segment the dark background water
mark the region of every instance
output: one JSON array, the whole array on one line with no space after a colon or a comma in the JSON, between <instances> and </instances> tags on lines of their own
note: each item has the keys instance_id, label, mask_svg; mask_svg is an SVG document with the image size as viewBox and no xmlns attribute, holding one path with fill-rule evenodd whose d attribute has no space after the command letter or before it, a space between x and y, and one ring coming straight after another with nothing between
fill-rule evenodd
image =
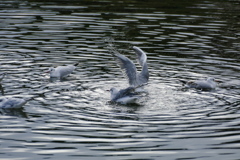
<instances>
[{"instance_id":1,"label":"dark background water","mask_svg":"<svg viewBox=\"0 0 240 160\"><path fill-rule=\"evenodd\" d=\"M203 159L234 160L239 159L240 140L240 97L240 74L240 45L239 41L240 31L240 2L236 0L215 0L203 1L199 0L185 1L168 0L128 1L104 0L100 1L88 0L57 1L39 0L8 0L0 2L0 72L8 72L7 76L2 82L5 94L26 98L36 95L41 96L26 104L23 108L14 110L0 110L0 159L112 159L172 159L177 160L190 159L199 160ZM121 106L107 103L111 96L105 91L112 87L123 88L128 86L127 82L108 49L108 45L112 45L135 62L132 46L137 46L141 48L147 53L150 76L149 84L146 88L150 94L137 105ZM183 90L177 79L195 80L208 77L208 75L224 81L213 91L207 92L192 90ZM73 64L80 61L80 64L71 76L63 81L49 81L49 75L43 72L52 66Z\"/></svg>"}]
</instances>

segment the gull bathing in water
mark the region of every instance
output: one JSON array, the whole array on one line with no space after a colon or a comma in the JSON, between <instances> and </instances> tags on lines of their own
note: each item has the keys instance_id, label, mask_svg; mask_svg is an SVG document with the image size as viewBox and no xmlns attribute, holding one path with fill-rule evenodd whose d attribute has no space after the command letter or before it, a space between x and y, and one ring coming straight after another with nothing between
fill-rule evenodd
<instances>
[{"instance_id":1,"label":"gull bathing in water","mask_svg":"<svg viewBox=\"0 0 240 160\"><path fill-rule=\"evenodd\" d=\"M24 105L29 101L33 99L34 98L27 99L26 101L26 99L11 97L1 97L0 100L0 108L11 109L16 108L20 108Z\"/></svg>"},{"instance_id":2,"label":"gull bathing in water","mask_svg":"<svg viewBox=\"0 0 240 160\"><path fill-rule=\"evenodd\" d=\"M29 101L35 98L36 97L38 97L38 95L27 99L19 98L18 98L7 96L0 97L0 108L7 109L17 108L21 108L24 105ZM4 74L0 74L0 82L2 81L2 80L6 74L6 72L2 73ZM1 83L0 84L0 89L2 93L2 95L4 95L4 91L2 86Z\"/></svg>"},{"instance_id":3,"label":"gull bathing in water","mask_svg":"<svg viewBox=\"0 0 240 160\"><path fill-rule=\"evenodd\" d=\"M125 73L126 77L127 76L129 84L132 87L136 87L143 84L147 83L149 78L149 75L147 63L147 57L144 51L139 48L135 46L134 45L133 49L138 58L138 61L142 68L141 72L138 73L135 65L130 59L121 54L117 51L113 49L112 50L113 54L117 57L117 61L120 67Z\"/></svg>"},{"instance_id":4,"label":"gull bathing in water","mask_svg":"<svg viewBox=\"0 0 240 160\"><path fill-rule=\"evenodd\" d=\"M216 79L212 77L208 77L208 78L204 80L190 81L180 80L178 81L182 82L185 87L190 88L194 88L204 90L211 90L216 88L217 84L216 82L222 82L218 80L214 80Z\"/></svg>"},{"instance_id":5,"label":"gull bathing in water","mask_svg":"<svg viewBox=\"0 0 240 160\"><path fill-rule=\"evenodd\" d=\"M125 89L117 90L116 88L112 88L109 90L111 94L111 102L116 102L121 104L125 104L136 103L136 101L141 97L138 94L134 93L135 89L135 87L129 87Z\"/></svg>"},{"instance_id":6,"label":"gull bathing in water","mask_svg":"<svg viewBox=\"0 0 240 160\"><path fill-rule=\"evenodd\" d=\"M59 66L55 68L52 67L48 69L50 70L47 71L47 73L50 73L50 78L59 78L61 79L66 77L74 71L76 67L79 63L77 63L73 65L63 66Z\"/></svg>"},{"instance_id":7,"label":"gull bathing in water","mask_svg":"<svg viewBox=\"0 0 240 160\"><path fill-rule=\"evenodd\" d=\"M1 97L0 100L0 108L9 109L17 108L21 108L24 105L29 101L33 100L34 98L39 97L39 95L35 95L29 98L20 98L8 96Z\"/></svg>"}]
</instances>

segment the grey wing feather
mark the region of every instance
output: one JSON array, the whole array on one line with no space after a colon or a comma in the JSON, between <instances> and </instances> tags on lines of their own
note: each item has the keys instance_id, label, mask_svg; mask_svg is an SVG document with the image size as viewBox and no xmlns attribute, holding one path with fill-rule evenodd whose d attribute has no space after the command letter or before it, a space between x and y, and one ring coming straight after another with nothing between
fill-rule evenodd
<instances>
[{"instance_id":1,"label":"grey wing feather","mask_svg":"<svg viewBox=\"0 0 240 160\"><path fill-rule=\"evenodd\" d=\"M147 83L149 78L149 75L147 63L147 57L144 51L143 51L139 48L135 46L133 48L135 52L138 57L139 64L142 66L142 70L140 74L139 73L138 78L139 84Z\"/></svg>"},{"instance_id":2,"label":"grey wing feather","mask_svg":"<svg viewBox=\"0 0 240 160\"><path fill-rule=\"evenodd\" d=\"M147 59L147 57L144 51L142 50L138 47L134 46L133 48L135 52L138 57L138 61L141 66L142 66L146 63Z\"/></svg>"},{"instance_id":3,"label":"grey wing feather","mask_svg":"<svg viewBox=\"0 0 240 160\"><path fill-rule=\"evenodd\" d=\"M116 53L114 54L117 58L117 61L120 67L124 72L128 79L130 85L132 86L136 86L137 84L136 77L137 79L137 73L135 64L129 59L128 58L124 56L119 53L114 52Z\"/></svg>"},{"instance_id":4,"label":"grey wing feather","mask_svg":"<svg viewBox=\"0 0 240 160\"><path fill-rule=\"evenodd\" d=\"M72 73L74 71L75 67L75 66L70 65L68 66L61 66L61 68L59 68L60 70L61 77L65 77Z\"/></svg>"},{"instance_id":5,"label":"grey wing feather","mask_svg":"<svg viewBox=\"0 0 240 160\"><path fill-rule=\"evenodd\" d=\"M129 87L125 89L122 89L119 91L114 99L115 100L116 100L123 97L128 96L136 95L133 93L135 89L135 87Z\"/></svg>"},{"instance_id":6,"label":"grey wing feather","mask_svg":"<svg viewBox=\"0 0 240 160\"><path fill-rule=\"evenodd\" d=\"M15 108L16 106L20 106L20 105L23 101L24 100L20 99L11 98L6 105L7 106L9 107L7 108Z\"/></svg>"},{"instance_id":7,"label":"grey wing feather","mask_svg":"<svg viewBox=\"0 0 240 160\"><path fill-rule=\"evenodd\" d=\"M26 101L22 99L16 98L6 98L4 103L3 103L1 107L4 108L19 108L23 106L27 101Z\"/></svg>"},{"instance_id":8,"label":"grey wing feather","mask_svg":"<svg viewBox=\"0 0 240 160\"><path fill-rule=\"evenodd\" d=\"M149 74L148 70L147 63L145 63L142 68L142 70L138 77L139 83L140 84L147 83L149 79Z\"/></svg>"}]
</instances>

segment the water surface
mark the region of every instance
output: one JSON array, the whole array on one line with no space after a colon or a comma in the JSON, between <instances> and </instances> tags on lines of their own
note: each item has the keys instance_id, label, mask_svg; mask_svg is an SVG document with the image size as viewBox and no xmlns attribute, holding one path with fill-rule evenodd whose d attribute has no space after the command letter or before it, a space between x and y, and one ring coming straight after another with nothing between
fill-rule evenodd
<instances>
[{"instance_id":1,"label":"water surface","mask_svg":"<svg viewBox=\"0 0 240 160\"><path fill-rule=\"evenodd\" d=\"M9 95L27 98L36 95L40 95L20 109L10 110L0 110L0 148L0 159L27 159L148 159L171 159L178 160L187 159L200 160L204 159L235 160L239 159L240 119L239 113L240 105L240 77L239 13L240 5L238 1L220 1L215 0L205 1L131 1L87 1L51 1L37 0L13 1L2 1L0 5L0 72L8 72L7 76L2 82L5 95ZM147 53L150 76L149 84L145 89L150 93L142 99L138 105L117 105L109 103L110 95L106 90L112 87L123 88L128 86L127 82L108 49L109 44L113 46L137 64L132 46L137 46L141 48ZM215 90L206 92L192 89L188 90L183 89L178 79L194 80L208 77L209 75L223 81ZM81 63L70 77L62 81L51 81L45 71L52 66L73 64L77 62Z\"/></svg>"}]
</instances>

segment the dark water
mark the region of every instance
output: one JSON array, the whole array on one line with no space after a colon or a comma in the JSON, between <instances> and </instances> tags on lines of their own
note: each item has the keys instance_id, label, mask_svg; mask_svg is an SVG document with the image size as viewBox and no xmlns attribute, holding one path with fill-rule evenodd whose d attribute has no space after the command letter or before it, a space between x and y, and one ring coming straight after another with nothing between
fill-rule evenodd
<instances>
[{"instance_id":1,"label":"dark water","mask_svg":"<svg viewBox=\"0 0 240 160\"><path fill-rule=\"evenodd\" d=\"M182 1L171 0L127 1L104 0L100 1L86 0L59 1L29 0L1 0L0 9L0 72L8 72L7 76L2 82L5 94L27 98L37 94L41 96L26 104L22 109L12 110L0 110L0 159L8 160L43 159L134 159L168 159L181 160L185 159L200 160L237 160L240 156L240 73L240 40L240 2L236 0ZM128 86L127 82L120 71L107 47L111 44L123 54L134 60L135 56L131 48L135 45L141 48L147 53L150 76L149 84L146 88L150 94L137 105L120 106L107 103L110 97L106 90L112 87L122 88ZM177 79L184 79L191 80L204 78L210 76L214 77L223 81L214 91L207 92L192 90L183 90ZM45 72L49 67L77 63L81 63L72 75L63 81L49 81L49 76Z\"/></svg>"}]
</instances>

